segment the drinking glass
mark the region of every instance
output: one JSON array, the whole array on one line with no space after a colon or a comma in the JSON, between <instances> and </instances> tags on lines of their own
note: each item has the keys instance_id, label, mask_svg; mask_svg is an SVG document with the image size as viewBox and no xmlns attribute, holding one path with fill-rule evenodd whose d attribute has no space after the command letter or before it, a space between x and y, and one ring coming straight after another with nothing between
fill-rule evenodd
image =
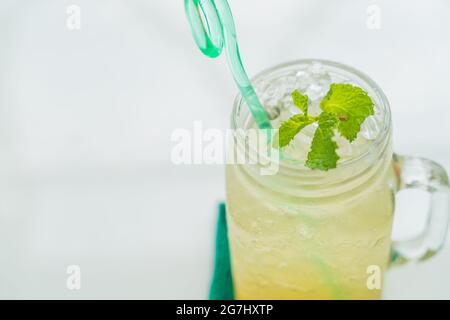
<instances>
[{"instance_id":1,"label":"drinking glass","mask_svg":"<svg viewBox=\"0 0 450 320\"><path fill-rule=\"evenodd\" d=\"M369 77L350 67L330 61L319 61L335 81L344 79L361 87L368 92L382 116L382 125L377 137L366 151L354 158L338 163L337 168L327 171L314 170L279 159L277 174L261 174L261 163L232 163L227 165L226 174L227 196L227 217L235 295L237 299L377 299L381 297L383 276L388 266L413 261L428 259L440 250L445 240L450 210L450 194L447 174L441 166L427 159L393 154L391 115L388 101L381 89ZM420 235L405 241L390 241L395 208L395 197L397 192L405 189L421 189L429 192L431 197L426 227ZM258 151L246 142L244 130L252 126L251 116L241 97L237 96L231 118L231 127L236 131L229 148L234 148L233 152L252 158ZM258 75L254 80L275 83L303 67L317 61L301 60L274 67Z\"/></svg>"}]
</instances>

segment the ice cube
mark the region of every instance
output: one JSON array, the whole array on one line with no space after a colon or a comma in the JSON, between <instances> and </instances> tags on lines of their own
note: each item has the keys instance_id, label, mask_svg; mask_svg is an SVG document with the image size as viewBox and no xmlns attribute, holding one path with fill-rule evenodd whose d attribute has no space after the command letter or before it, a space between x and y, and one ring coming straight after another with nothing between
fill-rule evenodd
<instances>
[{"instance_id":1,"label":"ice cube","mask_svg":"<svg viewBox=\"0 0 450 320\"><path fill-rule=\"evenodd\" d=\"M311 100L309 101L308 112L309 114L314 116L318 116L321 112L322 111L320 108L320 100Z\"/></svg>"},{"instance_id":2,"label":"ice cube","mask_svg":"<svg viewBox=\"0 0 450 320\"><path fill-rule=\"evenodd\" d=\"M361 126L360 134L365 138L368 140L374 140L378 135L380 131L380 128L379 123L376 118L377 117L371 116L365 120Z\"/></svg>"},{"instance_id":3,"label":"ice cube","mask_svg":"<svg viewBox=\"0 0 450 320\"><path fill-rule=\"evenodd\" d=\"M296 73L291 73L285 77L284 78L284 85L286 90L289 94L296 89L297 84L297 80Z\"/></svg>"},{"instance_id":4,"label":"ice cube","mask_svg":"<svg viewBox=\"0 0 450 320\"><path fill-rule=\"evenodd\" d=\"M309 97L310 101L315 101L320 99L325 96L326 92L328 91L328 87L326 87L316 83L312 83L314 84L309 85L307 89L306 90L305 94Z\"/></svg>"},{"instance_id":5,"label":"ice cube","mask_svg":"<svg viewBox=\"0 0 450 320\"><path fill-rule=\"evenodd\" d=\"M313 63L302 69L298 71L296 75L297 83L297 87L301 92L309 96L310 101L314 101L322 99L328 91L331 83L331 76L326 70L321 63L317 62L313 62Z\"/></svg>"},{"instance_id":6,"label":"ice cube","mask_svg":"<svg viewBox=\"0 0 450 320\"><path fill-rule=\"evenodd\" d=\"M291 94L287 94L282 98L281 102L283 106L283 110L286 110L289 117L296 114L300 114L301 112L301 111L298 107L294 105L293 100Z\"/></svg>"},{"instance_id":7,"label":"ice cube","mask_svg":"<svg viewBox=\"0 0 450 320\"><path fill-rule=\"evenodd\" d=\"M306 70L299 70L296 75L297 84L300 91L305 90L309 87L308 86L312 83L312 78L310 73Z\"/></svg>"}]
</instances>

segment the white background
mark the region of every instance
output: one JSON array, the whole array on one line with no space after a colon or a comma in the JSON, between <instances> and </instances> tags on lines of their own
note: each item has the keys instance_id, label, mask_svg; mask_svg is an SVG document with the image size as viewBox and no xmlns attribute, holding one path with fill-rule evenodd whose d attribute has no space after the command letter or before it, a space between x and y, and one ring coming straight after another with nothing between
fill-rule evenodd
<instances>
[{"instance_id":1,"label":"white background","mask_svg":"<svg viewBox=\"0 0 450 320\"><path fill-rule=\"evenodd\" d=\"M237 91L223 59L207 60L196 48L185 18L182 0L94 0L50 1L0 0L0 298L206 298L211 274L216 204L224 198L224 168L219 166L175 166L170 162L171 134L175 128L191 129L194 120L202 120L205 128L226 128L233 99ZM428 157L450 169L450 104L448 99L450 80L450 2L445 0L420 1L280 0L230 0L236 21L242 56L250 75L279 63L301 58L324 58L349 64L369 74L384 90L392 105L395 149L398 153ZM392 270L387 276L385 298L450 298L450 244L442 254L429 262ZM400 221L409 233L416 227L426 203L421 196L404 195L400 202L396 231ZM74 263L82 269L82 287L79 292L66 289L66 268ZM66 27L67 5L78 4L81 9L81 30L71 31ZM381 30L371 30L366 27L367 6L377 4L381 10Z\"/></svg>"}]
</instances>

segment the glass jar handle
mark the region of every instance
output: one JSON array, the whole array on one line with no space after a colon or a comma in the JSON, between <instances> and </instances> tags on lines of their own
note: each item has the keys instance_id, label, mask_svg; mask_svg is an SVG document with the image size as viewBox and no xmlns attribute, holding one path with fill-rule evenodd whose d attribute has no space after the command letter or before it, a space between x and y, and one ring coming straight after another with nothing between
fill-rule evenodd
<instances>
[{"instance_id":1,"label":"glass jar handle","mask_svg":"<svg viewBox=\"0 0 450 320\"><path fill-rule=\"evenodd\" d=\"M411 239L393 242L392 251L391 264L402 264L406 262L425 260L431 257L441 249L445 242L450 215L450 188L447 174L444 168L430 160L421 158L398 155L394 154L394 168L398 177L397 191L408 189L419 189L424 190L430 193L430 203L425 227L422 233Z\"/></svg>"}]
</instances>

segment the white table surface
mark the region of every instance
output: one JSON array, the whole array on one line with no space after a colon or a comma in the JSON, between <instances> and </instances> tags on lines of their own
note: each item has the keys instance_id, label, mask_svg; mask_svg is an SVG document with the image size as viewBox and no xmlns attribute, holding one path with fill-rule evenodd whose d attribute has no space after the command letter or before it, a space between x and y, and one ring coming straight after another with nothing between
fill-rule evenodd
<instances>
[{"instance_id":1,"label":"white table surface","mask_svg":"<svg viewBox=\"0 0 450 320\"><path fill-rule=\"evenodd\" d=\"M0 9L0 298L206 298L211 274L216 203L224 198L224 168L219 166L175 166L170 162L171 134L175 128L192 128L193 120L202 120L205 127L225 129L236 90L223 58L213 61L202 56L194 45L184 14L183 1L107 0L38 1L1 0ZM450 76L450 40L450 2L443 0L421 1L280 0L275 2L267 0L230 1L236 20L242 55L250 75L278 63L306 57L325 58L346 63L366 72L383 88L391 103L395 130L394 139L397 152L428 157L450 169L450 106L448 99ZM450 243L440 255L428 262L392 270L387 274L385 298L450 298ZM423 197L403 197L399 205L400 232L411 232L420 218ZM80 265L82 273L82 290L67 290L67 265ZM81 30L71 31L66 28L67 6L72 4L81 7ZM366 9L372 3L381 8L381 30L371 30L366 27Z\"/></svg>"}]
</instances>

